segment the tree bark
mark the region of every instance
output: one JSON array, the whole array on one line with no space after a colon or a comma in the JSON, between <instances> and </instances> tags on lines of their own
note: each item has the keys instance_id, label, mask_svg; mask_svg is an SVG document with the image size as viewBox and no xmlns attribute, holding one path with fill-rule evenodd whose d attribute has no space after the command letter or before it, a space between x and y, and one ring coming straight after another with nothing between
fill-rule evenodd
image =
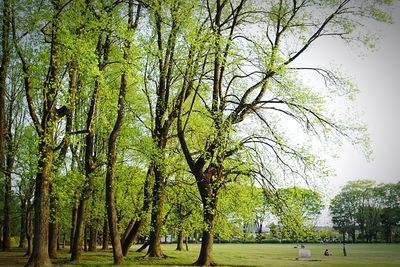
<instances>
[{"instance_id":1,"label":"tree bark","mask_svg":"<svg viewBox=\"0 0 400 267\"><path fill-rule=\"evenodd\" d=\"M36 178L36 185L34 203L35 208L34 225L33 251L26 267L33 267L52 266L49 255L48 248L48 232L49 210L49 187L51 167L54 155L52 148L42 142L39 146L40 157L38 166L40 170Z\"/></svg>"},{"instance_id":2,"label":"tree bark","mask_svg":"<svg viewBox=\"0 0 400 267\"><path fill-rule=\"evenodd\" d=\"M182 230L179 230L177 240L177 246L176 250L179 251L183 251L184 241L183 233Z\"/></svg>"},{"instance_id":3,"label":"tree bark","mask_svg":"<svg viewBox=\"0 0 400 267\"><path fill-rule=\"evenodd\" d=\"M49 251L49 255L51 259L55 259L58 257L57 253L57 249L58 231L58 225L57 221L53 221L49 223L49 245L48 243Z\"/></svg>"},{"instance_id":4,"label":"tree bark","mask_svg":"<svg viewBox=\"0 0 400 267\"><path fill-rule=\"evenodd\" d=\"M104 220L103 226L102 241L102 250L104 251L108 249L108 240L109 236L108 231L108 222L106 217Z\"/></svg>"},{"instance_id":5,"label":"tree bark","mask_svg":"<svg viewBox=\"0 0 400 267\"><path fill-rule=\"evenodd\" d=\"M97 236L98 232L96 226L94 225L90 225L90 231L89 229L90 235L89 248L90 249L88 250L93 252L97 250Z\"/></svg>"},{"instance_id":6,"label":"tree bark","mask_svg":"<svg viewBox=\"0 0 400 267\"><path fill-rule=\"evenodd\" d=\"M60 251L61 249L61 226L59 222L57 225L58 226L57 229L57 251ZM63 239L65 242L65 234L63 234ZM63 246L64 248L64 245Z\"/></svg>"},{"instance_id":7,"label":"tree bark","mask_svg":"<svg viewBox=\"0 0 400 267\"><path fill-rule=\"evenodd\" d=\"M49 188L50 200L50 212L49 233L49 240L48 245L49 255L51 259L56 259L58 255L57 254L57 249L58 229L58 225L57 202L56 192L54 190L53 184L50 184Z\"/></svg>"},{"instance_id":8,"label":"tree bark","mask_svg":"<svg viewBox=\"0 0 400 267\"><path fill-rule=\"evenodd\" d=\"M74 226L74 237L72 240L71 252L71 256L70 261L77 262L79 262L81 257L82 246L84 242L85 239L86 241L85 234L85 226L84 224L87 207L88 202L87 199L81 199L75 215L76 217L76 223Z\"/></svg>"},{"instance_id":9,"label":"tree bark","mask_svg":"<svg viewBox=\"0 0 400 267\"><path fill-rule=\"evenodd\" d=\"M114 264L118 265L123 263L123 256L121 242L117 222L117 218L115 190L115 174L116 152L116 141L121 129L123 124L125 103L125 98L127 86L127 80L126 73L121 74L121 80L120 91L118 101L118 110L117 119L114 125L114 127L109 137L108 144L107 164L106 183L106 201L107 209L108 221L110 232L111 243L113 248Z\"/></svg>"},{"instance_id":10,"label":"tree bark","mask_svg":"<svg viewBox=\"0 0 400 267\"><path fill-rule=\"evenodd\" d=\"M71 218L72 222L71 223L70 240L70 251L68 252L72 253L73 251L72 247L73 247L74 238L76 226L77 214L77 206L75 202L75 200L72 209L72 214Z\"/></svg>"},{"instance_id":11,"label":"tree bark","mask_svg":"<svg viewBox=\"0 0 400 267\"><path fill-rule=\"evenodd\" d=\"M165 200L165 179L160 172L156 166L154 169L155 178L155 182L153 188L153 201L151 219L151 223L152 229L149 236L149 248L146 256L151 257L164 257L161 247L161 230L163 222L163 214L162 212Z\"/></svg>"},{"instance_id":12,"label":"tree bark","mask_svg":"<svg viewBox=\"0 0 400 267\"><path fill-rule=\"evenodd\" d=\"M19 244L18 248L24 248L25 246L26 232L25 227L26 229L26 213L27 215L26 206L26 200L23 198L21 198L20 211L21 215L20 222L20 237Z\"/></svg>"},{"instance_id":13,"label":"tree bark","mask_svg":"<svg viewBox=\"0 0 400 267\"><path fill-rule=\"evenodd\" d=\"M8 140L7 135L12 131L7 130L6 123L5 99L7 87L7 77L10 58L10 53L9 40L11 20L11 4L9 0L4 0L2 9L3 13L2 38L2 57L0 69L0 174L5 172L5 194L3 226L3 251L10 251L11 229L11 174L4 170L4 158L9 152L5 154L5 145L4 140Z\"/></svg>"},{"instance_id":14,"label":"tree bark","mask_svg":"<svg viewBox=\"0 0 400 267\"><path fill-rule=\"evenodd\" d=\"M115 173L115 168L116 154L115 147L116 135L111 134L108 149L108 159L106 181L106 197L107 209L108 221L110 233L111 243L113 248L114 264L118 265L123 263L123 257L121 244L120 240L120 236L118 231L117 220L117 216L115 200L115 185L114 181Z\"/></svg>"},{"instance_id":15,"label":"tree bark","mask_svg":"<svg viewBox=\"0 0 400 267\"><path fill-rule=\"evenodd\" d=\"M145 220L143 217L139 219L133 224L133 226L122 244L122 251L124 256L128 256L127 255L132 244L136 243L137 238L139 237L140 233L143 228L145 224Z\"/></svg>"},{"instance_id":16,"label":"tree bark","mask_svg":"<svg viewBox=\"0 0 400 267\"><path fill-rule=\"evenodd\" d=\"M27 242L27 250L25 256L30 256L32 253L32 246L33 248L32 241L32 235L33 231L32 226L32 207L30 201L31 200L28 200L26 212L26 221L25 226Z\"/></svg>"},{"instance_id":17,"label":"tree bark","mask_svg":"<svg viewBox=\"0 0 400 267\"><path fill-rule=\"evenodd\" d=\"M217 204L217 192L213 192L209 187L209 190L204 190L204 188L199 188L202 197L203 209L203 217L205 225L205 229L203 230L202 237L202 242L199 256L194 265L199 266L214 266L215 264L212 253L213 249L214 236L215 222L215 215Z\"/></svg>"},{"instance_id":18,"label":"tree bark","mask_svg":"<svg viewBox=\"0 0 400 267\"><path fill-rule=\"evenodd\" d=\"M10 251L11 245L11 214L12 210L11 205L12 200L11 197L11 179L12 163L13 159L12 158L11 151L7 151L6 169L5 180L5 194L4 209L3 232L3 251ZM11 143L11 140L7 141Z\"/></svg>"},{"instance_id":19,"label":"tree bark","mask_svg":"<svg viewBox=\"0 0 400 267\"><path fill-rule=\"evenodd\" d=\"M84 251L88 251L87 237L88 235L88 228L86 224L84 228L83 239L83 243Z\"/></svg>"}]
</instances>

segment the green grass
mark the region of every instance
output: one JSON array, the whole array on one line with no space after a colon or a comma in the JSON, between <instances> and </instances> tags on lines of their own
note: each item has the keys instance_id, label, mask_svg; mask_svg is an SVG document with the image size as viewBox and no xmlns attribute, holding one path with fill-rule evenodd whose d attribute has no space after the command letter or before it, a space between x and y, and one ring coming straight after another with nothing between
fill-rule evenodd
<instances>
[{"instance_id":1,"label":"green grass","mask_svg":"<svg viewBox=\"0 0 400 267\"><path fill-rule=\"evenodd\" d=\"M335 266L369 266L373 267L388 266L400 266L400 244L347 244L348 256L344 257L342 253L342 248L340 244L306 244L306 248L311 250L312 256L312 260L308 261L300 261L296 260L298 253L293 244L214 244L214 255L217 265L222 266ZM132 247L132 250L125 259L124 266L190 266L197 258L200 245L189 244L189 251L185 251L181 252L175 251L175 244L161 246L164 252L168 257L164 259L158 259L144 258L145 253L137 253L133 251L139 246ZM59 255L59 259L55 262L57 266L68 267L111 266L113 261L111 251L103 252L83 252L81 264L68 264L69 254L62 251ZM21 266L28 260L21 255L23 255L23 251L17 250L11 252L0 252L0 266ZM327 247L333 255L328 257L323 256L323 252Z\"/></svg>"}]
</instances>

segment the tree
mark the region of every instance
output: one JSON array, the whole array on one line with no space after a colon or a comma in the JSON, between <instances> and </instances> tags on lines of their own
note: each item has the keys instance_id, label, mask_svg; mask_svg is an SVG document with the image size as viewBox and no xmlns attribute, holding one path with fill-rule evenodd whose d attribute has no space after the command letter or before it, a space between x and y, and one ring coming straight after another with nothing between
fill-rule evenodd
<instances>
[{"instance_id":1,"label":"tree","mask_svg":"<svg viewBox=\"0 0 400 267\"><path fill-rule=\"evenodd\" d=\"M116 140L119 135L123 124L125 110L125 98L128 87L128 74L126 69L122 71L118 100L118 106L117 117L112 131L109 136L108 144L107 157L106 189L106 203L111 242L113 248L114 264L121 264L123 261L123 257L120 236L118 231L115 201L115 180L116 146ZM127 36L132 35L138 25L140 10L140 3L137 7L136 12L136 16L134 16L133 5L133 0L130 0L128 8ZM132 40L127 37L123 41L124 48L123 49L123 55L124 63L127 67L131 63L132 57L132 49L131 51Z\"/></svg>"},{"instance_id":2,"label":"tree","mask_svg":"<svg viewBox=\"0 0 400 267\"><path fill-rule=\"evenodd\" d=\"M17 53L21 62L24 75L24 83L26 99L30 115L38 135L38 171L36 177L34 204L35 209L34 224L34 237L32 254L26 266L51 266L48 250L49 196L49 186L53 172L53 163L62 162L68 147L72 111L75 105L77 70L70 58L63 57L61 50L66 48L61 46L62 40L60 32L64 25L60 22L63 17L63 7L60 1L52 1L50 9L51 17L47 20L45 29L41 31L37 28L28 28L32 30L23 36L33 42L32 36L41 33L51 44L49 49L44 48L39 44L37 44L50 59L46 69L35 68L30 60L37 60L36 64L41 62L39 57L30 56L28 61L27 51L30 48L20 44L20 37L16 37L20 32L19 20L22 16L15 15L13 19L13 38ZM56 139L57 124L66 117L64 138L60 140ZM63 71L65 62L70 62L65 68L69 75L69 85L68 90L62 90ZM36 94L43 97L38 101L42 108L39 113L36 107L34 98ZM41 82L41 90L35 94L35 90ZM61 95L63 93L64 105L61 105ZM31 6L34 11L41 7ZM43 70L47 74L39 73Z\"/></svg>"},{"instance_id":3,"label":"tree","mask_svg":"<svg viewBox=\"0 0 400 267\"><path fill-rule=\"evenodd\" d=\"M394 228L399 225L400 219L400 184L399 182L395 184L383 184L377 187L380 192L381 192L380 196L382 197L383 207L381 215L381 220L384 234L385 242L389 243L393 242L393 236Z\"/></svg>"},{"instance_id":4,"label":"tree","mask_svg":"<svg viewBox=\"0 0 400 267\"><path fill-rule=\"evenodd\" d=\"M177 143L170 144L171 135L174 129L172 127L176 120L178 107L178 94L182 73L187 69L191 68L192 63L186 65L186 58L193 56L194 49L193 45L188 48L183 40L185 38L191 38L190 34L193 34L193 28L186 32L185 25L192 23L191 19L192 9L192 1L176 1L158 1L148 2L146 6L151 25L150 29L152 36L146 44L148 54L146 58L144 78L144 91L148 101L150 117L151 133L153 144L152 146L151 165L154 175L154 183L151 194L153 199L151 205L151 228L149 240L149 247L147 256L152 257L164 257L163 253L161 249L161 229L164 218L163 213L163 208L166 198L166 185L171 172L168 167L169 157L177 145ZM153 51L158 51L154 55Z\"/></svg>"},{"instance_id":5,"label":"tree","mask_svg":"<svg viewBox=\"0 0 400 267\"><path fill-rule=\"evenodd\" d=\"M96 168L98 168L96 161L95 152L96 116L98 105L101 83L100 81L102 73L107 66L110 50L110 33L106 34L103 32L111 31L111 29L106 28L99 32L95 31L89 38L85 38L87 43L92 43L95 55L97 68L93 72L95 76L93 84L93 89L90 98L90 104L87 112L85 128L86 134L85 138L84 163L83 162L85 177L85 181L84 188L79 198L79 203L76 215L76 226L75 226L73 242L71 249L71 261L79 262L82 247L83 237L83 231L85 227L85 220L87 211L87 207L89 199L92 194ZM84 30L83 28L88 26L89 22L93 19L96 23L100 23L101 18L109 19L107 17L111 11L107 12L105 8L96 14L87 11L94 7L96 3L85 3L82 8L85 19L84 25L82 25L80 31ZM94 38L97 37L97 42L93 43Z\"/></svg>"},{"instance_id":6,"label":"tree","mask_svg":"<svg viewBox=\"0 0 400 267\"><path fill-rule=\"evenodd\" d=\"M355 233L356 227L356 220L355 216L357 207L355 201L355 199L353 195L349 193L345 193L343 194L339 194L334 197L331 201L330 207L330 212L335 229L342 233L342 239L344 243L346 240L346 233L350 235L353 243L356 241L356 237Z\"/></svg>"},{"instance_id":7,"label":"tree","mask_svg":"<svg viewBox=\"0 0 400 267\"><path fill-rule=\"evenodd\" d=\"M315 191L308 189L296 187L291 187L289 188L280 188L273 194L267 192L268 205L270 205L271 213L277 216L282 225L282 229L287 237L297 241L305 240L313 235L313 228L315 225L315 219L320 214L323 207L322 197Z\"/></svg>"},{"instance_id":8,"label":"tree","mask_svg":"<svg viewBox=\"0 0 400 267\"><path fill-rule=\"evenodd\" d=\"M351 96L348 85L331 71L315 67L297 67L294 62L321 37L337 37L350 40L350 34L356 25L355 21L364 15L380 20L386 20L386 12L376 12L375 2L369 2L373 8L348 1L338 1L319 3L308 1L276 1L260 3L257 8L251 8L248 1L222 1L206 1L200 8L198 25L200 34L207 32L208 40L198 40L206 47L203 68L194 72L185 72L183 77L178 116L177 129L181 147L191 171L196 178L199 191L203 201L205 230L203 232L201 252L195 265L213 265L212 251L214 228L219 189L233 177L228 170L226 162L246 150L257 151L261 145L264 149L264 161L270 164L276 162L282 172L306 178L303 171L320 170L321 162L305 148L296 147L284 138L279 128L281 120L292 119L300 126L295 129L302 130L306 135L329 136L329 132L335 132L345 136L354 136L354 128L343 125L336 121L323 108L325 97L334 93L329 86L326 93L316 92L303 85L299 77L303 71L313 71L322 75L330 85L348 89L342 92ZM256 121L263 126L263 132L253 133L240 131L240 126ZM205 121L207 132L193 132L192 125L200 120ZM187 105L183 100L191 93L192 105ZM317 9L322 11L319 16L312 15ZM254 175L262 176L260 171L253 171Z\"/></svg>"},{"instance_id":9,"label":"tree","mask_svg":"<svg viewBox=\"0 0 400 267\"><path fill-rule=\"evenodd\" d=\"M9 44L11 28L11 4L9 0L3 1L2 10L2 57L0 69L0 141L0 173L6 177L5 190L4 215L3 228L3 251L10 251L11 225L11 173L6 172L11 170L9 168L4 166L4 159L6 155L5 150L5 145L4 140L8 140L11 131L6 129L6 101L7 81L8 69L10 61L10 44ZM8 161L6 162L10 163L12 162Z\"/></svg>"},{"instance_id":10,"label":"tree","mask_svg":"<svg viewBox=\"0 0 400 267\"><path fill-rule=\"evenodd\" d=\"M14 176L7 177L5 204L9 204L11 178L17 178L28 242L32 236L30 229L31 212L35 212L33 252L26 266L51 266L49 254L55 256L57 240L69 230L72 237L71 260L78 261L83 240L89 235L91 250L96 246L98 228L96 224L105 217L104 203L108 210L103 236L109 236L113 247L114 263L120 264L141 231L150 238L148 256L163 257L160 234L172 229L177 233L182 248L182 237L202 228L202 244L196 265L214 265L212 250L214 239L231 235L233 229L245 238L256 216L260 230L265 212L263 199L253 186L259 186L271 196L268 200L272 203L276 194L284 196L294 212L292 216L280 206L281 220L280 231L292 229L283 234L294 236L305 224L301 217L312 219L318 207L311 200L319 197L300 190L274 190L291 179L307 179L325 175L325 163L317 152L320 146L328 145L344 137L355 143L363 143L362 129L342 122L325 105L325 101L336 94L351 97L355 94L350 84L336 73L320 67L298 65L297 59L322 37L339 38L350 41L357 37L356 25L365 16L384 21L388 19L381 1L370 1L366 4L349 1L260 1L255 5L247 0L186 1L172 0L139 1L101 0L49 0L3 1L2 24L2 45L1 94L12 87L11 70L6 70L7 56L22 73L26 101L21 111L31 118L22 121L23 129L35 129L36 135L22 132L21 151L5 147L4 140L16 140L16 128L5 122L17 113L10 115L1 123L2 146L2 173L12 173L3 166L4 156L16 156ZM375 226L378 220L384 220L388 230L396 222L385 219L393 210L382 211L384 205L380 198L372 198L370 189L353 193L369 202L355 212L356 224L370 241L378 233ZM315 72L326 84L327 88L311 88L302 78L303 72ZM35 164L21 154L28 150L25 141L37 146L30 151L37 155ZM34 208L30 208L33 171L35 176ZM293 202L292 194L304 200L300 206ZM237 200L228 189L237 190ZM12 46L8 43L12 32ZM226 207L238 208L233 212ZM202 219L198 219L200 207Z\"/></svg>"},{"instance_id":11,"label":"tree","mask_svg":"<svg viewBox=\"0 0 400 267\"><path fill-rule=\"evenodd\" d=\"M341 232L344 240L346 233L350 234L354 243L356 240L356 230L359 231L359 239L364 242L371 242L379 240L379 232L384 237L386 242L391 242L393 228L399 223L399 203L398 184L381 184L376 187L374 181L368 180L359 180L355 181L351 181L342 188L340 193L333 198L330 206L330 210L335 228Z\"/></svg>"}]
</instances>

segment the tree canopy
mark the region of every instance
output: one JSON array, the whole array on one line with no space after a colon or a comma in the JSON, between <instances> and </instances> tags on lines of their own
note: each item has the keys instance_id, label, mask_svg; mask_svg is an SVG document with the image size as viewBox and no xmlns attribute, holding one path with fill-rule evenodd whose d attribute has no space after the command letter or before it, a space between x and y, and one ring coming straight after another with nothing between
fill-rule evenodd
<instances>
[{"instance_id":1,"label":"tree canopy","mask_svg":"<svg viewBox=\"0 0 400 267\"><path fill-rule=\"evenodd\" d=\"M102 233L103 249L111 242L115 264L121 264L129 249L139 238L148 240L148 257L165 257L161 247L161 236L170 231L179 236L180 250L185 236L195 236L202 241L200 253L195 265L213 265L212 247L215 238L230 235L240 224L242 235L254 223L261 230L267 207L280 217L293 237L304 238L298 234L321 210L321 198L317 191L287 185L288 179L304 187L315 178L327 176L328 164L321 150L346 140L359 145L368 145L365 129L354 120L349 122L328 109L328 102L337 96L352 100L357 90L344 74L312 64L303 67L297 63L312 46L317 46L321 38L338 38L346 42L358 42L368 46L373 38L362 30L362 22L369 19L390 23L389 7L392 1L336 1L182 0L53 0L37 1L3 0L2 7L0 90L0 153L4 192L3 249L9 250L11 234L19 227L22 240L27 239L29 260L26 266L52 266L50 258L57 258L57 239L68 236L71 250L71 261L79 263L82 247L96 251L97 233ZM11 226L13 194L19 196L21 225L17 227ZM359 222L367 213L377 220L377 208L372 204L353 214ZM325 85L313 88L303 77L311 72ZM364 185L360 184L354 194L374 202ZM362 231L365 236L376 234L372 222L364 221ZM392 206L383 212L386 225L392 225ZM393 192L383 186L375 192ZM349 228L349 222L337 223ZM341 203L339 197L332 203Z\"/></svg>"}]
</instances>

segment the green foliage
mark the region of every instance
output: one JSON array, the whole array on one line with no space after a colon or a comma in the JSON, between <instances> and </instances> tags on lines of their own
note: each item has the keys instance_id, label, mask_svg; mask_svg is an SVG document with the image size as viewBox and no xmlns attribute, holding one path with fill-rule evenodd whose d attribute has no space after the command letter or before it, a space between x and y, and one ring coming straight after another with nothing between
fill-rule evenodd
<instances>
[{"instance_id":1,"label":"green foliage","mask_svg":"<svg viewBox=\"0 0 400 267\"><path fill-rule=\"evenodd\" d=\"M354 243L358 239L364 242L370 242L380 240L378 233L381 233L382 238L387 242L393 242L393 234L396 229L400 219L399 214L400 207L399 196L399 184L383 184L376 186L374 182L370 180L358 180L356 181L351 181L342 188L341 192L332 199L330 207L330 211L332 216L332 220L336 228L345 236L346 233L350 235ZM356 232L359 234L357 239Z\"/></svg>"},{"instance_id":2,"label":"green foliage","mask_svg":"<svg viewBox=\"0 0 400 267\"><path fill-rule=\"evenodd\" d=\"M289 188L284 188L278 189L276 193L267 193L268 204L271 210L271 213L278 217L280 224L279 231L282 238L286 237L295 240L307 240L314 237L314 224L313 222L320 213L323 207L323 203L320 195L316 192L309 189L294 187Z\"/></svg>"},{"instance_id":3,"label":"green foliage","mask_svg":"<svg viewBox=\"0 0 400 267\"><path fill-rule=\"evenodd\" d=\"M367 143L365 131L354 119L339 118L326 107L330 98L339 96L351 101L358 91L350 80L338 71L311 66L300 68L293 62L321 37L335 37L350 41L360 41L371 48L376 37L358 28L366 18L391 23L388 7L392 1L356 1L347 6L347 1L307 1L301 4L296 1L259 1L258 6L245 1L239 6L240 1L225 2L217 17L217 1L205 4L201 1L144 1L136 33L126 27L127 1L98 0L90 1L61 1L62 8L57 12L49 1L13 1L17 43L28 64L32 87L33 106L48 132L38 137L25 106L21 110L25 113L15 168L19 196L31 201L39 156L47 154L46 162L53 158L43 151L38 151L39 143L49 145L47 149L58 156L63 140L69 140L68 151L52 169L52 180L58 201L62 233L67 233L72 225L71 212L86 185L85 168L85 139L88 133L86 121L95 87L99 92L94 121L94 189L90 197L87 221L99 230L105 215L105 187L104 183L107 141L115 121L122 73L126 74L128 82L124 125L117 141L116 198L120 231L124 229L131 219L138 219L143 203L143 193L147 169L154 166L161 174L166 190L164 233L181 231L188 236L193 236L211 226L203 224L202 212L208 211L217 217L215 234L220 240L234 237L253 240L254 225L260 229L270 212L279 218L279 224L269 226L273 237L305 240L313 236L312 222L322 209L322 198L317 192L299 187L280 189L266 199L259 187L267 188L284 185L287 179L324 177L330 172L319 148L331 144L335 146L345 137L356 143ZM340 232L354 234L357 229L365 236L373 236L382 231L387 235L399 232L399 185L375 185L370 182L354 182L343 188L343 192L332 200L331 209L334 224ZM176 121L180 96L184 98L181 117L189 154L207 176L211 193L202 201L198 191L200 182L189 172L177 138ZM325 88L312 88L302 77L305 70L314 71L324 84ZM78 73L76 104L72 105L70 82L74 65ZM64 129L68 120L59 114L64 106L68 108L76 107L71 117L72 129ZM57 77L52 77L54 58L54 46L60 46L60 61ZM46 117L44 104L50 100L53 112ZM13 55L16 68L21 69L22 60ZM147 224L142 235L147 235L151 227ZM168 90L161 92L163 78ZM218 26L216 19L220 15L222 24ZM320 233L321 238L333 233ZM209 204L216 201L216 210ZM123 49L129 41L130 49ZM51 44L51 37L58 39ZM20 78L12 83L21 83Z\"/></svg>"}]
</instances>

